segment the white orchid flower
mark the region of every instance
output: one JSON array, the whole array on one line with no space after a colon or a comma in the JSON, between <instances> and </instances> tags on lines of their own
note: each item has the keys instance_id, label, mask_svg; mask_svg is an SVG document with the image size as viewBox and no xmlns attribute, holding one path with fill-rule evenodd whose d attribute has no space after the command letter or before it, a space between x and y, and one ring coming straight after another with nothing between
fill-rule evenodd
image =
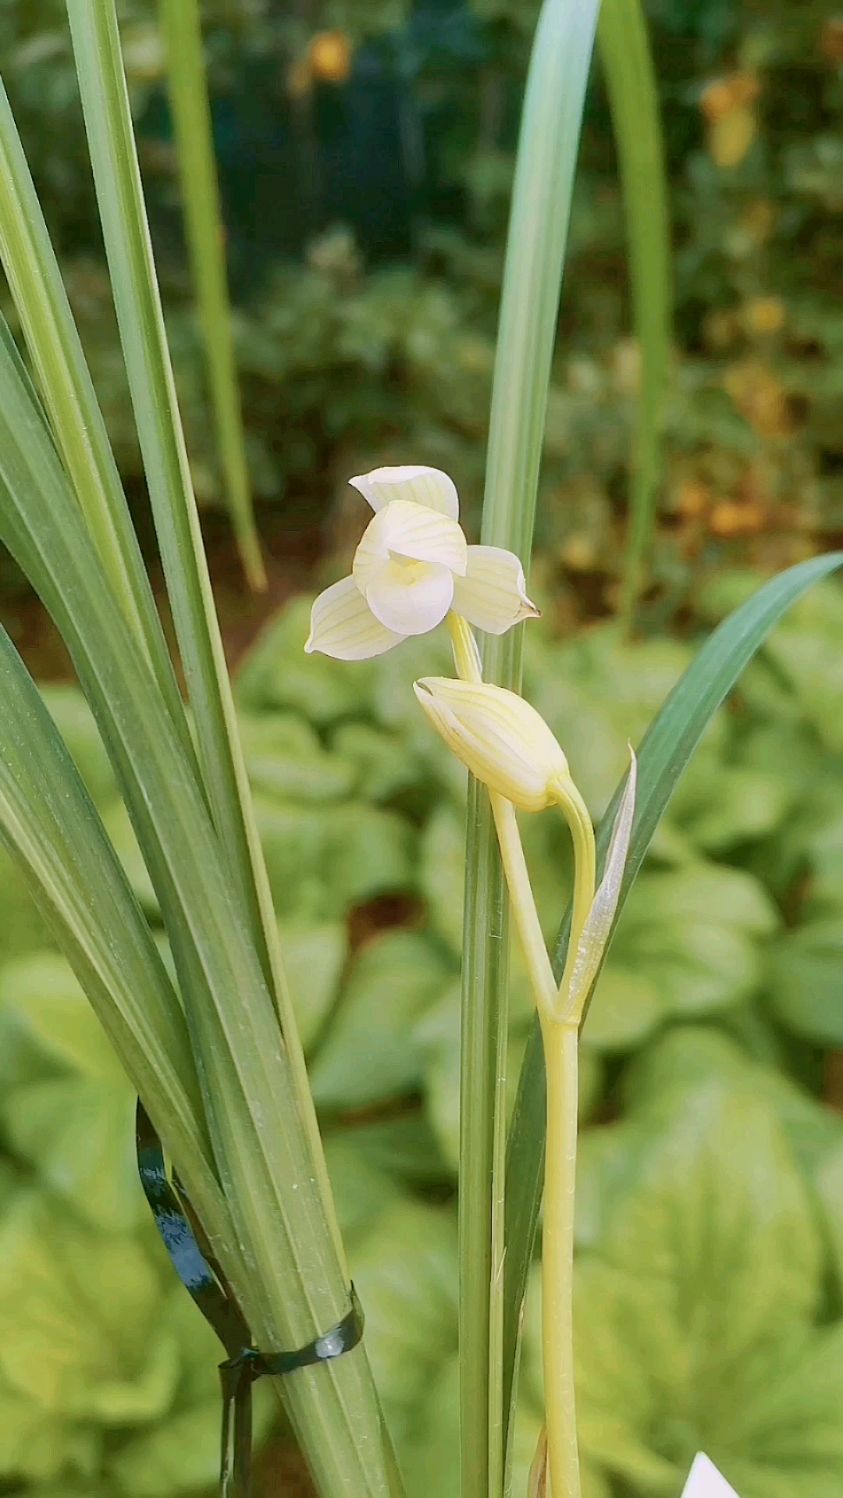
<instances>
[{"instance_id":1,"label":"white orchid flower","mask_svg":"<svg viewBox=\"0 0 843 1498\"><path fill-rule=\"evenodd\" d=\"M736 1490L725 1480L711 1461L705 1454L699 1452L694 1461L681 1498L739 1498Z\"/></svg>"},{"instance_id":2,"label":"white orchid flower","mask_svg":"<svg viewBox=\"0 0 843 1498\"><path fill-rule=\"evenodd\" d=\"M458 495L452 479L439 469L422 466L382 467L349 480L376 512L357 547L351 575L323 591L314 602L306 652L318 651L338 659L353 660L378 656L406 638L431 631L453 610L486 633L501 634L523 619L539 615L526 594L524 570L517 556L501 548L468 544L458 521Z\"/></svg>"}]
</instances>

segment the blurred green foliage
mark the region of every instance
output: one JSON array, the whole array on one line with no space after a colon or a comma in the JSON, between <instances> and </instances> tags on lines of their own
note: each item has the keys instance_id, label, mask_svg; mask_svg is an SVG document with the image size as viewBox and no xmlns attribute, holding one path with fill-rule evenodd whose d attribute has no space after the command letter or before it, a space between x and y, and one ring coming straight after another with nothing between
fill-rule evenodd
<instances>
[{"instance_id":1,"label":"blurred green foliage","mask_svg":"<svg viewBox=\"0 0 843 1498\"><path fill-rule=\"evenodd\" d=\"M843 1044L843 825L838 677L843 600L825 584L791 612L714 724L676 796L620 926L584 1035L579 1277L582 1434L589 1498L674 1496L698 1444L707 1448L747 1498L832 1498L843 1457L837 1414L843 1389L843 1136L834 1055ZM273 890L354 1275L367 1311L367 1337L414 1495L426 1492L433 1473L447 1496L457 1491L453 1388L456 1375L455 1195L458 1130L458 986L464 774L429 731L410 690L414 675L448 667L446 640L426 638L354 667L303 653L310 601L300 598L264 633L238 675L238 702ZM77 1480L85 1493L165 1498L212 1482L218 1418L214 1341L172 1276L148 1219L133 1170L132 1100L75 982L30 911L11 867L3 869L0 980L0 1428L0 1479L26 1479L35 1498ZM636 738L689 659L692 643L624 643L612 625L563 641L543 622L530 633L527 688L560 736L594 814L600 813L624 764L627 735ZM46 687L47 701L108 824L153 925L156 907L89 713L75 688ZM522 818L543 919L550 934L564 905L569 858L563 825L551 816ZM540 1419L539 1361L531 1333L526 1347L517 1462L526 1469ZM748 574L729 573L701 599L699 628L721 616L752 584ZM511 1041L515 1060L531 1016L527 980L516 958Z\"/></svg>"},{"instance_id":2,"label":"blurred green foliage","mask_svg":"<svg viewBox=\"0 0 843 1498\"><path fill-rule=\"evenodd\" d=\"M455 473L469 505L479 499L498 293L518 105L535 5L524 0L312 1L285 12L265 1L210 0L203 8L232 277L238 301L236 330L253 475L261 499L296 512L298 525L318 525L346 473L412 452ZM676 262L677 365L667 423L668 450L656 571L666 610L683 603L693 577L737 551L768 563L796 559L843 524L838 411L843 363L843 317L830 297L843 269L834 216L840 202L841 24L824 0L756 7L729 0L652 0L648 7L668 146ZM637 377L636 350L630 341L622 220L608 112L598 79L587 113L558 360L550 402L541 525L543 542L567 580L585 584L590 605L613 606ZM60 0L9 0L0 13L0 41L11 98L63 264L123 474L141 492L140 465L119 361ZM154 232L197 488L203 501L220 502L199 349L182 245L174 156L162 80L163 57L150 0L126 0L124 32Z\"/></svg>"}]
</instances>

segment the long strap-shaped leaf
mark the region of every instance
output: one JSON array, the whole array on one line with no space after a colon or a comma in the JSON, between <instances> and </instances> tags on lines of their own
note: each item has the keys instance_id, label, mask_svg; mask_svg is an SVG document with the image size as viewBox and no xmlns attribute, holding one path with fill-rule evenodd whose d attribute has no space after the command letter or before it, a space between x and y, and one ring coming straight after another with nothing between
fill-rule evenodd
<instances>
[{"instance_id":1,"label":"long strap-shaped leaf","mask_svg":"<svg viewBox=\"0 0 843 1498\"><path fill-rule=\"evenodd\" d=\"M622 609L629 624L645 577L654 526L660 455L660 427L669 373L672 293L670 267L670 238L666 170L657 90L642 0L602 0L598 33L600 56L612 114L624 202L634 326L641 358L640 392L632 458L632 480L630 496L630 536L625 558Z\"/></svg>"},{"instance_id":2,"label":"long strap-shaped leaf","mask_svg":"<svg viewBox=\"0 0 843 1498\"><path fill-rule=\"evenodd\" d=\"M34 897L91 1002L135 1088L141 1093L167 1148L179 1161L192 1196L214 1234L216 1249L229 1263L239 1257L226 1203L212 1168L211 1147L204 1126L200 1092L187 1031L178 1000L145 920L90 797L36 689L5 632L0 629L0 839L15 858Z\"/></svg>"},{"instance_id":3,"label":"long strap-shaped leaf","mask_svg":"<svg viewBox=\"0 0 843 1498\"><path fill-rule=\"evenodd\" d=\"M598 0L544 0L533 47L522 120L511 211L494 376L482 530L482 541L517 551L528 565L531 549L543 432L582 113L597 20ZM469 793L463 978L460 1175L460 1370L462 1498L494 1498L503 1491L505 1413L502 1407L501 1344L503 1329L503 1185L504 1173L508 962L507 901L486 791L473 784ZM521 628L488 640L484 663L486 677L516 690L521 678Z\"/></svg>"},{"instance_id":4,"label":"long strap-shaped leaf","mask_svg":"<svg viewBox=\"0 0 843 1498\"><path fill-rule=\"evenodd\" d=\"M100 555L125 614L152 663L158 685L176 723L180 724L185 743L189 743L183 706L109 440L55 256L4 87L0 81L0 253L55 438Z\"/></svg>"},{"instance_id":5,"label":"long strap-shaped leaf","mask_svg":"<svg viewBox=\"0 0 843 1498\"><path fill-rule=\"evenodd\" d=\"M113 0L68 0L67 6L98 203L131 396L178 641L195 719L200 759L215 823L223 843L233 888L259 931L249 848L242 807L236 725L179 414L146 217Z\"/></svg>"},{"instance_id":6,"label":"long strap-shaped leaf","mask_svg":"<svg viewBox=\"0 0 843 1498\"><path fill-rule=\"evenodd\" d=\"M813 584L843 566L843 551L797 564L767 583L715 629L670 695L647 732L639 750L637 803L629 853L615 922L619 916L668 801L712 717L779 619ZM512 1386L516 1365L520 1316L541 1201L545 1122L545 1080L541 1040L537 1025L528 1041L509 1138L507 1177L506 1295L505 1371L508 1389ZM621 783L601 822L597 841L602 866L623 788ZM562 976L569 921L565 918L555 953L555 972Z\"/></svg>"},{"instance_id":7,"label":"long strap-shaped leaf","mask_svg":"<svg viewBox=\"0 0 843 1498\"><path fill-rule=\"evenodd\" d=\"M314 1175L309 1139L299 1111L270 993L238 902L232 899L228 870L188 757L102 567L58 458L12 360L0 350L0 536L16 557L53 616L70 653L118 776L161 907L176 964L217 1169L243 1258L224 1265L260 1346L301 1346L345 1311L348 1282L328 1231ZM347 1498L379 1498L391 1491L393 1476L365 1354L359 1349L322 1370L304 1371L284 1387L288 1409L322 1492Z\"/></svg>"},{"instance_id":8,"label":"long strap-shaped leaf","mask_svg":"<svg viewBox=\"0 0 843 1498\"><path fill-rule=\"evenodd\" d=\"M238 546L246 575L253 589L265 587L266 579L252 505L237 380L226 279L224 230L213 150L212 127L205 72L198 0L160 0L159 12L167 47L168 84L173 114L188 243L199 307L211 395L216 421L216 433L226 491Z\"/></svg>"},{"instance_id":9,"label":"long strap-shaped leaf","mask_svg":"<svg viewBox=\"0 0 843 1498\"><path fill-rule=\"evenodd\" d=\"M298 1350L266 1353L254 1348L250 1330L210 1243L200 1242L201 1234L184 1180L168 1171L162 1142L140 1099L136 1111L136 1144L139 1175L147 1201L176 1273L226 1350L227 1358L220 1368L223 1401L221 1443L220 1498L250 1498L252 1430L251 1387L256 1379L270 1375L288 1377L300 1370L344 1356L358 1345L364 1329L364 1317L352 1286L349 1307L342 1321Z\"/></svg>"},{"instance_id":10,"label":"long strap-shaped leaf","mask_svg":"<svg viewBox=\"0 0 843 1498\"><path fill-rule=\"evenodd\" d=\"M226 860L231 897L240 901L280 1015L300 1115L306 1128L324 1212L339 1257L342 1250L301 1044L284 973L265 864L255 820L187 459L150 240L129 106L114 0L66 0L95 183L126 368L173 616L195 719L200 760L214 820Z\"/></svg>"}]
</instances>

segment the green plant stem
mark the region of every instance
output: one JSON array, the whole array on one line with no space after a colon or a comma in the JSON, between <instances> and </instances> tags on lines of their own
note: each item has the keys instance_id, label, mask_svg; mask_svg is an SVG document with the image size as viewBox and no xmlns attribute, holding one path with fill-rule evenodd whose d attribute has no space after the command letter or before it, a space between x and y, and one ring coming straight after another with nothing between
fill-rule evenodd
<instances>
[{"instance_id":1,"label":"green plant stem","mask_svg":"<svg viewBox=\"0 0 843 1498\"><path fill-rule=\"evenodd\" d=\"M486 1472L490 1493L504 1491L504 1444L494 1386L482 1387L478 1371L501 1354L504 1329L502 1293L504 1258L508 1009L505 970L500 981L500 945L478 971L482 982L475 982L472 947L466 950L461 1023L460 1191L459 1204L460 1272L459 1315L463 1381L471 1377L474 1408L482 1401L489 1430L497 1432L487 1451L470 1442L472 1464ZM529 893L529 881L512 804L489 792L495 828L487 824L488 847L481 865L484 876L474 879L468 863L466 878L466 922L470 925L479 909L497 912L494 929L502 933L504 917L497 836L509 854L516 887ZM457 673L464 681L481 682L481 662L474 635L464 618L451 612L447 618ZM493 1009L477 1003L477 995L488 991L490 979L500 999ZM471 825L474 796L486 799L480 786L470 781L469 821ZM553 976L539 930L539 939L553 989ZM490 1050L494 1057L494 1068L487 1066Z\"/></svg>"},{"instance_id":2,"label":"green plant stem","mask_svg":"<svg viewBox=\"0 0 843 1498\"><path fill-rule=\"evenodd\" d=\"M556 788L557 800L569 825L574 851L574 884L571 925L564 971L550 1018L539 1009L547 1082L545 1180L545 1208L542 1237L542 1335L547 1435L547 1457L550 1492L560 1498L580 1498L580 1485L576 1417L573 1315L573 1277L578 1115L578 1014L572 1014L569 993L580 941L594 898L596 878L596 849L594 832L588 810L574 782L567 776Z\"/></svg>"},{"instance_id":3,"label":"green plant stem","mask_svg":"<svg viewBox=\"0 0 843 1498\"><path fill-rule=\"evenodd\" d=\"M562 810L569 827L574 850L575 872L571 926L563 974L558 990L558 1005L562 1016L572 1018L565 1013L568 1003L568 995L581 937L594 898L596 879L596 851L594 831L590 816L580 793L572 780L568 778L557 785L557 802Z\"/></svg>"},{"instance_id":4,"label":"green plant stem","mask_svg":"<svg viewBox=\"0 0 843 1498\"><path fill-rule=\"evenodd\" d=\"M503 1453L503 1438L496 1433L500 1417L489 1372L500 1319L499 1226L503 1214L502 1145L499 1128L501 1076L505 1077L507 1032L505 1002L488 1003L488 996L505 994L508 967L507 914L504 884L493 819L489 814L478 828L478 813L489 808L484 787L470 780L467 819L471 834L472 861L466 864L464 923L467 931L476 931L479 939L466 943L463 958L461 1033L459 1217L459 1330L461 1406L471 1412L472 1427L462 1420L462 1479L465 1498L479 1498L502 1489L489 1487L491 1447L501 1455L495 1458L496 1472ZM488 1431L496 1432L487 1443Z\"/></svg>"},{"instance_id":5,"label":"green plant stem","mask_svg":"<svg viewBox=\"0 0 843 1498\"><path fill-rule=\"evenodd\" d=\"M496 1010L496 1086L493 1102L490 1233L491 1258L487 1281L481 1272L466 1285L464 1272L460 1298L462 1308L463 1289L487 1297L489 1362L494 1362L502 1355L503 1313L502 1287L505 1256L505 1187L508 1006L505 985ZM557 1000L557 987L537 912L514 806L508 799L490 790L488 796L509 898L537 1007L542 1015L552 1016ZM474 1068L479 1051L465 1044L463 1051L463 1074L461 1092L461 1158L464 1170L470 1171L476 1158L483 1157L487 1128L487 1098L474 1091ZM457 672L465 681L482 681L480 659L472 632L464 618L450 613L448 620ZM505 1487L504 1442L502 1438L491 1440L488 1461L490 1493L501 1491ZM461 1234L472 1238L483 1221L468 1220L469 1202L461 1190ZM465 1035L472 1036L476 1018L470 987L463 1022ZM499 1418L493 1396L489 1400L490 1433L495 1431Z\"/></svg>"},{"instance_id":6,"label":"green plant stem","mask_svg":"<svg viewBox=\"0 0 843 1498\"><path fill-rule=\"evenodd\" d=\"M536 1003L540 1012L552 1015L557 1001L557 987L539 921L520 835L514 805L501 796L490 793L493 814L510 903Z\"/></svg>"},{"instance_id":7,"label":"green plant stem","mask_svg":"<svg viewBox=\"0 0 843 1498\"><path fill-rule=\"evenodd\" d=\"M660 476L662 415L669 377L672 328L671 254L667 178L657 85L642 0L602 0L598 31L599 52L612 118L621 182L629 259L633 324L641 362L639 395L631 463L629 538L625 554L621 604L622 619L627 630L632 628L637 601L646 582L656 516L657 490Z\"/></svg>"},{"instance_id":8,"label":"green plant stem","mask_svg":"<svg viewBox=\"0 0 843 1498\"><path fill-rule=\"evenodd\" d=\"M487 1189L482 1176L472 1175L475 1161L483 1160L486 1150L485 1141L491 1136L491 1189L488 1248L490 1252L489 1267L466 1256L461 1284L460 1305L466 1292L471 1310L471 1297L485 1298L488 1320L488 1356L492 1364L502 1351L503 1321L502 1281L505 1251L505 1186L508 1005L505 984L495 1011L496 1083L492 1104L492 1129L488 1129L488 1099L481 1090L475 1090L476 1064L483 1065L483 1049L464 1044L461 1095L461 1158L468 1188L479 1179L484 1202ZM557 998L557 988L540 925L513 803L491 790L488 795L504 877L537 1006L542 1013L552 1014ZM465 681L482 681L480 659L472 631L463 617L450 613L448 620L457 672ZM505 1484L503 1439L492 1439L488 1455L489 1492L501 1491ZM484 1220L468 1216L474 1202L461 1190L461 1243L470 1242L483 1231ZM464 1035L472 1038L478 1018L473 1001L473 990L467 985L463 1019ZM489 1432L495 1432L499 1417L491 1387L489 1403Z\"/></svg>"},{"instance_id":9,"label":"green plant stem","mask_svg":"<svg viewBox=\"0 0 843 1498\"><path fill-rule=\"evenodd\" d=\"M584 99L600 0L544 0L535 34L521 124L506 255L493 384L481 541L515 551L529 567L546 407ZM495 1339L501 1313L500 1280L495 1274L496 1217L503 1189L493 1169L501 1058L505 1059L506 1026L503 1014L508 973L508 932L505 884L487 796L473 782L469 791L463 992L462 1115L460 1153L460 1405L462 1498L499 1498L513 1382ZM484 664L487 679L516 690L520 685L522 628L485 643ZM492 1300L482 1298L479 1287L493 1278Z\"/></svg>"},{"instance_id":10,"label":"green plant stem","mask_svg":"<svg viewBox=\"0 0 843 1498\"><path fill-rule=\"evenodd\" d=\"M565 979L558 990L540 924L513 804L498 793L488 791L508 893L542 1027L548 1080L547 1114L546 1199L543 1241L543 1347L547 1412L548 1462L552 1492L564 1498L580 1498L574 1383L573 1336L573 1243L578 1111L578 1053L577 1024L556 1019L559 1002L568 995ZM595 887L595 841L588 810L573 782L560 780L556 796L570 826L575 853L574 915L565 974L572 972L578 941L590 909ZM502 1194L497 1188L504 1163L501 1135L506 1103L504 1089L496 1099L493 1166L492 1271L490 1286L490 1346L495 1349L498 1271L503 1269ZM448 619L457 671L464 680L478 682L483 679L472 633L464 619L451 613ZM471 1098L462 1094L462 1110L472 1119ZM490 1483L503 1478L490 1458Z\"/></svg>"},{"instance_id":11,"label":"green plant stem","mask_svg":"<svg viewBox=\"0 0 843 1498\"><path fill-rule=\"evenodd\" d=\"M182 702L110 443L50 238L5 89L0 81L0 254L38 383L39 395L92 537L124 613L151 666L175 724L190 755L193 751ZM3 342L9 353L15 349L4 327Z\"/></svg>"},{"instance_id":12,"label":"green plant stem","mask_svg":"<svg viewBox=\"0 0 843 1498\"><path fill-rule=\"evenodd\" d=\"M543 1019L542 1024L547 1082L545 1196L542 1242L542 1331L549 1487L554 1498L580 1498L580 1483L576 1420L573 1321L573 1268L578 1109L578 1025Z\"/></svg>"},{"instance_id":13,"label":"green plant stem","mask_svg":"<svg viewBox=\"0 0 843 1498\"><path fill-rule=\"evenodd\" d=\"M252 589L265 589L266 577L253 510L245 450L226 276L223 223L213 146L212 124L205 73L199 0L159 0L159 12L168 55L168 82L175 132L188 244L198 300L211 396L216 420L216 435L234 532L247 581Z\"/></svg>"}]
</instances>

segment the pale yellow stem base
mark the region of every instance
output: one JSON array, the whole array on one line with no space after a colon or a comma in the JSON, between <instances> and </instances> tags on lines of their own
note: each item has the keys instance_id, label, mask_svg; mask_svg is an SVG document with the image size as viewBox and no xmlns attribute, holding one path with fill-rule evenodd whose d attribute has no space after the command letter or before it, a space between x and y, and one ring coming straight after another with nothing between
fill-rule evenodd
<instances>
[{"instance_id":1,"label":"pale yellow stem base","mask_svg":"<svg viewBox=\"0 0 843 1498\"><path fill-rule=\"evenodd\" d=\"M574 1372L573 1279L578 1087L578 1033L576 1025L542 1022L547 1078L547 1140L542 1251L542 1333L547 1437L548 1489L555 1498L580 1498Z\"/></svg>"}]
</instances>

